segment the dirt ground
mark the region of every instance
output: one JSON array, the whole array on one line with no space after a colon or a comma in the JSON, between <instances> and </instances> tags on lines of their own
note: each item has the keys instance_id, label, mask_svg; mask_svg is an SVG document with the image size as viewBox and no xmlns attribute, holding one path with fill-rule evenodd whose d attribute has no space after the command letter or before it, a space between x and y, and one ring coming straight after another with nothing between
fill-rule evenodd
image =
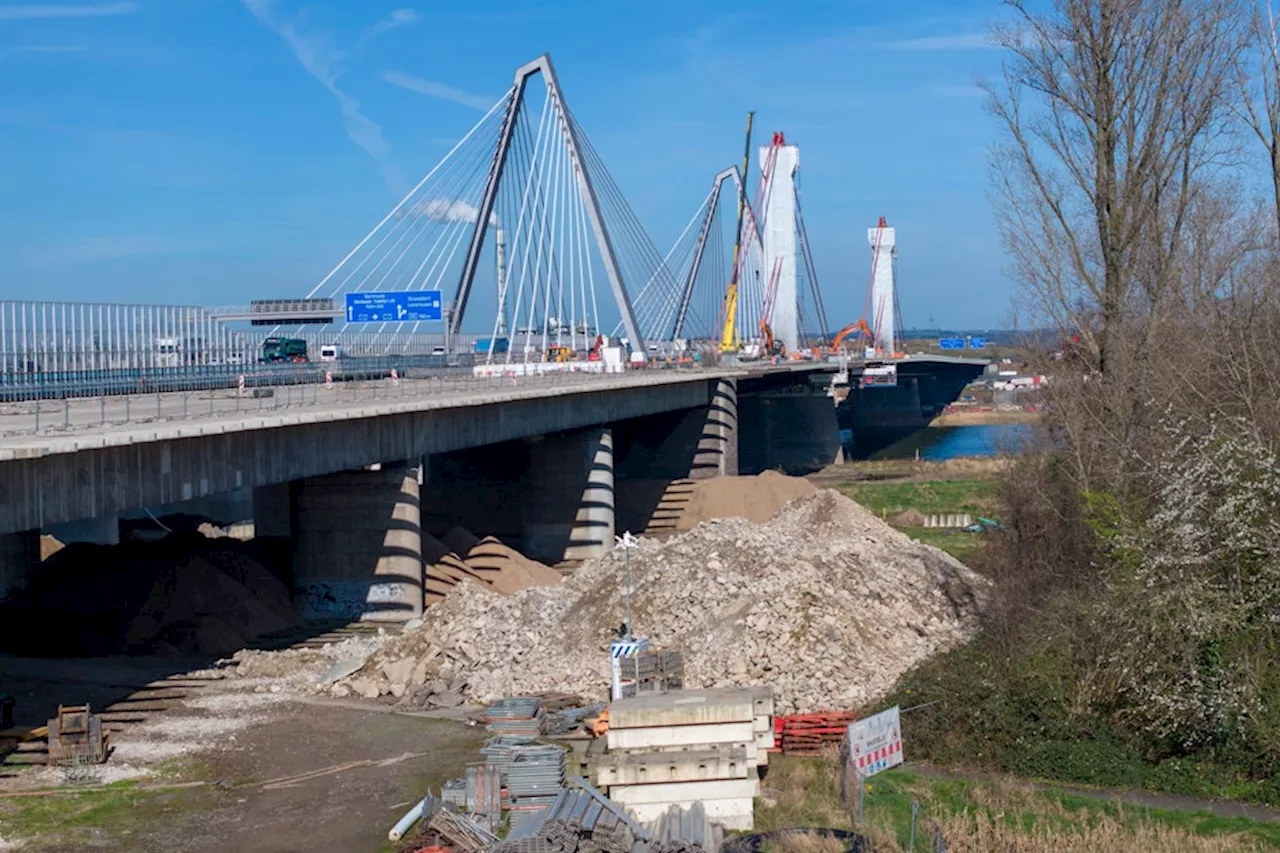
<instances>
[{"instance_id":1,"label":"dirt ground","mask_svg":"<svg viewBox=\"0 0 1280 853\"><path fill-rule=\"evenodd\" d=\"M273 691L270 679L217 680L176 674L175 662L148 658L119 658L73 661L2 658L5 686L19 698L19 723L41 715L35 699L56 693L99 702L112 733L114 752L107 764L69 785L67 771L22 763L40 753L15 752L0 767L0 850L40 851L209 851L376 851L387 848L386 831L416 799L462 772L484 740L484 730L461 721L395 714L380 706L321 701ZM58 790L55 794L30 796L30 791Z\"/></svg>"}]
</instances>

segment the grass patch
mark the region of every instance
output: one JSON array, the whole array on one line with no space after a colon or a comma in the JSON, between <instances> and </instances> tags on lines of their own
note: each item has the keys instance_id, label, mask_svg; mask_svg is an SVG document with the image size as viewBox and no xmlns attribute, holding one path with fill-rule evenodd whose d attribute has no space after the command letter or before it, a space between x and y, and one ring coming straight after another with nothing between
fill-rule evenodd
<instances>
[{"instance_id":1,"label":"grass patch","mask_svg":"<svg viewBox=\"0 0 1280 853\"><path fill-rule=\"evenodd\" d=\"M36 851L46 848L66 849L66 845L83 843L91 838L98 845L111 841L121 841L146 824L208 805L216 794L208 788L155 790L140 790L136 781L126 781L73 793L61 793L45 796L0 799L0 838L24 841L23 849Z\"/></svg>"},{"instance_id":2,"label":"grass patch","mask_svg":"<svg viewBox=\"0 0 1280 853\"><path fill-rule=\"evenodd\" d=\"M839 491L882 517L888 517L913 509L922 513L968 513L976 515L998 514L1000 482L989 479L967 478L918 482L847 482L836 485Z\"/></svg>"},{"instance_id":3,"label":"grass patch","mask_svg":"<svg viewBox=\"0 0 1280 853\"><path fill-rule=\"evenodd\" d=\"M983 545L982 534L970 533L933 528L902 527L902 532L921 542L935 547L964 562L968 562L979 552Z\"/></svg>"},{"instance_id":4,"label":"grass patch","mask_svg":"<svg viewBox=\"0 0 1280 853\"><path fill-rule=\"evenodd\" d=\"M1101 850L1116 851L1168 850L1207 853L1280 849L1280 825L1241 818L1220 818L1209 813L1161 809L1097 799L1007 779L951 779L905 770L884 772L868 781L864 804L865 822L863 829L883 852L908 849L913 801L920 804L917 822L916 850L930 849L935 822L940 827L949 852L1016 850L1022 853L1070 853ZM777 757L771 761L756 815L757 832L796 826L852 827L852 818L841 805L837 763L834 759Z\"/></svg>"}]
</instances>

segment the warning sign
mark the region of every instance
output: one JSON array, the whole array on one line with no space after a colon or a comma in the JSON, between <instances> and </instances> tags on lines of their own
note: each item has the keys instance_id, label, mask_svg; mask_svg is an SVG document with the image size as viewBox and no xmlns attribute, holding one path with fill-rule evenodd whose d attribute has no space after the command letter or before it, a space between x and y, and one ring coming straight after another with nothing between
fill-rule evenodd
<instances>
[{"instance_id":1,"label":"warning sign","mask_svg":"<svg viewBox=\"0 0 1280 853\"><path fill-rule=\"evenodd\" d=\"M862 777L867 777L903 763L902 744L899 706L895 707L848 725L848 733L850 762Z\"/></svg>"}]
</instances>

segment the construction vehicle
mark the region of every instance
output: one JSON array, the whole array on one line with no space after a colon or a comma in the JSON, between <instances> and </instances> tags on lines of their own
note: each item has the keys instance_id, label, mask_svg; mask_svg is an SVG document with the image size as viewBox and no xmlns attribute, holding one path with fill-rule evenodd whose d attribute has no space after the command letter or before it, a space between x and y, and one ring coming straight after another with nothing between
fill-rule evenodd
<instances>
[{"instance_id":1,"label":"construction vehicle","mask_svg":"<svg viewBox=\"0 0 1280 853\"><path fill-rule=\"evenodd\" d=\"M548 348L546 355L547 362L564 363L572 361L573 352L572 348L566 345L556 345Z\"/></svg>"},{"instance_id":2,"label":"construction vehicle","mask_svg":"<svg viewBox=\"0 0 1280 853\"><path fill-rule=\"evenodd\" d=\"M723 322L719 352L724 353L734 352L740 348L737 338L737 316L739 275L746 196L746 178L749 172L751 137L754 111L749 111L747 115L746 135L742 171L742 180L739 186L739 193L736 232L731 278L724 298Z\"/></svg>"},{"instance_id":3,"label":"construction vehicle","mask_svg":"<svg viewBox=\"0 0 1280 853\"><path fill-rule=\"evenodd\" d=\"M872 332L864 319L860 318L858 320L847 325L838 332L831 347L831 353L839 353L842 345L847 338L855 332L860 332L869 345L874 339Z\"/></svg>"},{"instance_id":4,"label":"construction vehicle","mask_svg":"<svg viewBox=\"0 0 1280 853\"><path fill-rule=\"evenodd\" d=\"M101 718L91 712L90 705L80 706L59 706L57 716L49 720L47 726L48 762L51 765L102 764L108 759L108 736L103 732Z\"/></svg>"},{"instance_id":5,"label":"construction vehicle","mask_svg":"<svg viewBox=\"0 0 1280 853\"><path fill-rule=\"evenodd\" d=\"M776 357L786 357L786 346L780 341L775 340L772 330L769 324L765 319L760 320L760 328L762 336L763 348L764 355L767 357L778 356Z\"/></svg>"},{"instance_id":6,"label":"construction vehicle","mask_svg":"<svg viewBox=\"0 0 1280 853\"><path fill-rule=\"evenodd\" d=\"M600 361L602 357L602 350L604 346L604 337L601 335L597 335L587 357L588 361Z\"/></svg>"}]
</instances>

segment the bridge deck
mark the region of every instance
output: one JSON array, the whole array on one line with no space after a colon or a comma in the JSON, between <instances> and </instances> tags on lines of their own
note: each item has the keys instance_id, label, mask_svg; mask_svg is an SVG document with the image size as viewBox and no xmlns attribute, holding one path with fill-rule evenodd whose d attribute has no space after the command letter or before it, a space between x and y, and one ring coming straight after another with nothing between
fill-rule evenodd
<instances>
[{"instance_id":1,"label":"bridge deck","mask_svg":"<svg viewBox=\"0 0 1280 853\"><path fill-rule=\"evenodd\" d=\"M390 381L337 383L330 389L321 385L277 386L269 397L240 396L234 389L205 392L180 392L57 401L34 403L0 405L0 462L101 448L245 431L393 415L397 414L662 385L825 370L824 364L681 370L656 370L607 375L571 373L535 377L402 379L397 386Z\"/></svg>"}]
</instances>

